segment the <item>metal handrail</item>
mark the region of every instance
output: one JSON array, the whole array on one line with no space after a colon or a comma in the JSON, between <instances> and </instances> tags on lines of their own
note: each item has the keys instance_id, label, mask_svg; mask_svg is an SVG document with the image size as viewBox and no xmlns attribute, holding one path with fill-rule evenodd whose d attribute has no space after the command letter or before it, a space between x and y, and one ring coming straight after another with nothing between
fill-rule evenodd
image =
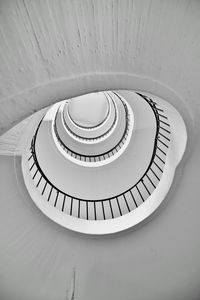
<instances>
[{"instance_id":1,"label":"metal handrail","mask_svg":"<svg viewBox=\"0 0 200 300\"><path fill-rule=\"evenodd\" d=\"M164 160L161 159L159 152L163 152L166 156L166 152L161 149L158 145L159 141L164 147L168 148L170 146L168 144L171 139L161 132L160 132L164 128L159 124L165 122L165 126L170 126L167 122L167 118L164 114L163 110L157 107L157 103L152 101L150 98L140 93L136 93L140 96L149 104L152 109L155 116L157 126L156 127L156 131L152 156L149 164L145 172L138 182L136 183L128 189L121 193L111 197L97 200L84 199L72 196L59 189L49 180L40 167L35 150L35 143L38 131L42 121L44 117L43 117L38 126L31 142L31 155L28 160L31 161L33 158L33 163L29 170L33 170L33 166L36 166L36 170L33 179L35 178L36 174L39 170L40 175L41 175L36 187L38 187L43 177L46 182L43 189L42 196L48 183L51 187L47 202L49 201L53 188L56 192L56 199L54 205L56 207L58 196L60 193L64 196L63 200L62 211L64 211L65 201L66 196L71 199L70 215L72 215L73 201L79 201L78 206L78 217L80 217L80 203L85 202L87 211L87 220L88 218L88 207L89 203L93 203L94 209L95 220L97 220L96 215L96 203L101 201L103 215L105 220L104 202L108 201L110 206L110 210L112 218L114 218L114 216L111 201L115 200L118 206L120 215L122 215L120 204L118 198L122 196L127 206L128 213L130 209L125 195L129 192L135 204L135 207L138 207L138 204L134 197L132 192L135 187L141 197L143 203L145 200L139 187L139 182L143 185L149 196L152 195L144 182L145 176L151 184L154 189L157 188L149 174L150 170L154 177L159 181L160 179L159 175L153 169L153 163L158 169L162 173L163 171L156 162L156 157L164 164ZM169 129L167 133L170 133ZM162 137L165 140L161 140ZM164 117L165 121L162 120ZM118 97L117 93L115 93Z\"/></svg>"}]
</instances>

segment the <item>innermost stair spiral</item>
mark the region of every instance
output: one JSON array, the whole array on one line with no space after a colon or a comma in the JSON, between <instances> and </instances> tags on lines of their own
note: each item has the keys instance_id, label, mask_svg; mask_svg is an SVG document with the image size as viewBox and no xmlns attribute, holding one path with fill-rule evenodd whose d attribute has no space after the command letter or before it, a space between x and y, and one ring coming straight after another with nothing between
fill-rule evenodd
<instances>
[{"instance_id":1,"label":"innermost stair spiral","mask_svg":"<svg viewBox=\"0 0 200 300\"><path fill-rule=\"evenodd\" d=\"M90 129L101 125L106 119L108 115L110 108L108 101L106 97L103 93L94 93L86 95L78 97L77 97L69 101L68 108L68 113L70 117L70 118L77 126Z\"/></svg>"}]
</instances>

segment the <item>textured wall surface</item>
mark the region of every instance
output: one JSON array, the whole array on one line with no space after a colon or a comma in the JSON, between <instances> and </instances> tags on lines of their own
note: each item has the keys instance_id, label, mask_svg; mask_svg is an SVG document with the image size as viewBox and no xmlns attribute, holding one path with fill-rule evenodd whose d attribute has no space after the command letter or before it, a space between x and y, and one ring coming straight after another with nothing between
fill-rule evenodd
<instances>
[{"instance_id":1,"label":"textured wall surface","mask_svg":"<svg viewBox=\"0 0 200 300\"><path fill-rule=\"evenodd\" d=\"M200 20L199 16L200 6L200 1L156 1L97 0L71 1L2 1L0 3L0 100L1 104L0 125L2 129L13 122L13 117L20 118L49 102L54 102L64 97L79 94L97 89L135 87L133 75L141 76L158 81L176 91L189 106L193 106L198 102L200 62ZM15 114L11 114L14 108Z\"/></svg>"},{"instance_id":2,"label":"textured wall surface","mask_svg":"<svg viewBox=\"0 0 200 300\"><path fill-rule=\"evenodd\" d=\"M19 156L14 160L12 156L0 156L0 300L49 300L70 299L73 293L70 287L76 274L75 299L82 300L134 300L196 300L200 299L200 262L199 258L200 248L199 190L200 112L199 98L200 90L200 1L190 0L183 1L173 0L165 1L131 0L70 0L12 1L0 0L0 133L5 131L20 120L41 108L64 98L98 90L111 89L139 89L149 91L166 99L175 105L184 117L187 126L189 139L185 157L177 171L173 185L162 208L151 222L139 228L111 237L94 238L72 233L59 227L41 214L31 201L21 179ZM19 136L20 130L15 130L11 140ZM9 149L13 150L13 143Z\"/></svg>"}]
</instances>

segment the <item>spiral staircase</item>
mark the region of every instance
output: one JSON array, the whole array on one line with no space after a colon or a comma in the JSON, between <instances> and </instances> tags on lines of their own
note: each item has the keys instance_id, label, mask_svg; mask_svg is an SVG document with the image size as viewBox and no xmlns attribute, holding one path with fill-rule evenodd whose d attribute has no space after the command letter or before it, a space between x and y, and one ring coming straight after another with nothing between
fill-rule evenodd
<instances>
[{"instance_id":1,"label":"spiral staircase","mask_svg":"<svg viewBox=\"0 0 200 300\"><path fill-rule=\"evenodd\" d=\"M200 51L199 33L200 29L200 1L180 1L138 0L37 1L20 0L16 1L0 1L0 208L0 299L5 300L122 300L198 300L200 293L199 283L200 271L199 255L200 243L199 228L200 224L199 179L200 123L199 99Z\"/></svg>"},{"instance_id":2,"label":"spiral staircase","mask_svg":"<svg viewBox=\"0 0 200 300\"><path fill-rule=\"evenodd\" d=\"M186 143L186 134L184 122L176 110L172 107L173 115L162 100L155 100L139 92L120 90L122 91L107 91L88 94L59 102L47 110L40 120L32 118L36 128L31 139L27 140L22 150L22 166L25 183L34 202L49 218L66 228L89 234L106 234L121 231L139 223L148 217L159 205L163 200L172 182L175 169L183 154ZM182 133L183 141L180 148L175 134L176 130ZM178 151L180 157L172 161Z\"/></svg>"}]
</instances>

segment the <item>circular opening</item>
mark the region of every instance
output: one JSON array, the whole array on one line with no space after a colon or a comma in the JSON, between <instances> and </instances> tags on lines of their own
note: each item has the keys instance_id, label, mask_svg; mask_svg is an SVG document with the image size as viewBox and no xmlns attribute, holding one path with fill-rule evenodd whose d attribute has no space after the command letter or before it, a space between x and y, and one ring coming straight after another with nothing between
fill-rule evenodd
<instances>
[{"instance_id":1,"label":"circular opening","mask_svg":"<svg viewBox=\"0 0 200 300\"><path fill-rule=\"evenodd\" d=\"M77 97L69 101L68 108L68 112L71 119L77 126L84 128L93 128L98 126L104 122L108 115L109 111L109 104L107 99L103 93L91 93L93 94L88 94L83 96Z\"/></svg>"}]
</instances>

